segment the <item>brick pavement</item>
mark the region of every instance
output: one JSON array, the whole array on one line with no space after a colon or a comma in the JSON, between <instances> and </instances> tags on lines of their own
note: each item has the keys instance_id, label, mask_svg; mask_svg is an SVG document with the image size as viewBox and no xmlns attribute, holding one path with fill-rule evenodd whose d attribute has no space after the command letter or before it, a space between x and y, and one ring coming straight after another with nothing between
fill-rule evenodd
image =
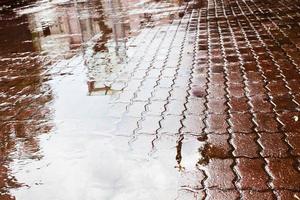
<instances>
[{"instance_id":1,"label":"brick pavement","mask_svg":"<svg viewBox=\"0 0 300 200\"><path fill-rule=\"evenodd\" d=\"M201 0L185 3L185 14L168 25L156 26L143 32L131 42L132 46L136 45L134 54L114 79L112 85L121 85L122 91L112 96L107 115L116 122L106 130L112 134L128 138L129 145L134 146L143 136L147 136L147 142L152 144L150 155L160 150L159 144L166 135L176 140L176 168L181 174L183 182L178 191L178 199L214 199L218 200L235 199L280 199L285 200L300 199L300 92L300 68L299 1L285 0L276 1L266 0ZM51 97L47 98L48 91L35 91L40 98L38 105L32 104L27 108L26 98L22 99L20 93L31 93L31 86L16 90L15 96L26 103L17 103L10 113L10 106L1 105L2 138L8 137L11 124L22 123L28 119L39 124L39 120L49 113L43 102L51 101ZM198 159L193 165L197 168L189 171L182 161L188 156L185 149L190 145L190 141L197 143ZM0 86L2 90L7 91L10 85L17 85L17 79L11 79L6 82L2 79L5 85ZM24 82L22 86L34 85L36 83ZM10 103L10 99L3 98L6 103ZM42 129L39 125L32 129ZM7 162L4 158L1 162Z\"/></svg>"}]
</instances>

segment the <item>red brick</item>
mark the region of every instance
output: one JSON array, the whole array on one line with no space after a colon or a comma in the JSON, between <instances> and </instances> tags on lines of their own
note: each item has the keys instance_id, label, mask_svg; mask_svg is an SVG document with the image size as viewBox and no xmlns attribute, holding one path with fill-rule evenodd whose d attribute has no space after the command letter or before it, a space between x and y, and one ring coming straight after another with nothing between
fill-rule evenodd
<instances>
[{"instance_id":1,"label":"red brick","mask_svg":"<svg viewBox=\"0 0 300 200\"><path fill-rule=\"evenodd\" d=\"M208 112L210 113L217 114L221 114L225 113L227 108L226 103L226 99L222 99L222 98L220 99L208 99L207 108L208 106Z\"/></svg>"},{"instance_id":2,"label":"red brick","mask_svg":"<svg viewBox=\"0 0 300 200\"><path fill-rule=\"evenodd\" d=\"M250 98L249 100L253 110L255 112L272 112L272 105L269 101L268 97L265 95L256 95L251 97Z\"/></svg>"},{"instance_id":3,"label":"red brick","mask_svg":"<svg viewBox=\"0 0 300 200\"><path fill-rule=\"evenodd\" d=\"M245 95L244 87L243 84L237 83L236 84L232 84L228 85L228 93L230 97L244 97Z\"/></svg>"},{"instance_id":4,"label":"red brick","mask_svg":"<svg viewBox=\"0 0 300 200\"><path fill-rule=\"evenodd\" d=\"M239 158L238 160L237 158L237 164L236 168L238 173L240 177L239 183L242 189L246 189L263 190L268 189L268 177L267 173L264 168L264 161L260 159Z\"/></svg>"},{"instance_id":5,"label":"red brick","mask_svg":"<svg viewBox=\"0 0 300 200\"><path fill-rule=\"evenodd\" d=\"M232 159L210 159L210 160L209 164L205 167L206 169L206 173L208 177L205 182L206 186L209 187L216 187L222 189L230 189L234 188L234 186L233 182L235 178L235 174L231 168L233 161Z\"/></svg>"},{"instance_id":6,"label":"red brick","mask_svg":"<svg viewBox=\"0 0 300 200\"><path fill-rule=\"evenodd\" d=\"M276 192L278 195L278 200L299 200L300 198L300 192L295 192L283 190L279 191L276 191Z\"/></svg>"},{"instance_id":7,"label":"red brick","mask_svg":"<svg viewBox=\"0 0 300 200\"><path fill-rule=\"evenodd\" d=\"M285 189L298 190L300 187L300 173L295 168L295 161L291 159L268 158L267 160L268 164L268 168L273 178L272 183L273 184L275 189Z\"/></svg>"},{"instance_id":8,"label":"red brick","mask_svg":"<svg viewBox=\"0 0 300 200\"><path fill-rule=\"evenodd\" d=\"M247 103L247 98L245 97L238 98L236 97L232 97L229 99L230 111L231 112L245 112L249 111L250 107Z\"/></svg>"},{"instance_id":9,"label":"red brick","mask_svg":"<svg viewBox=\"0 0 300 200\"><path fill-rule=\"evenodd\" d=\"M274 198L274 194L271 192L265 192L255 191L249 190L251 191L244 191L242 192L243 200L273 200Z\"/></svg>"},{"instance_id":10,"label":"red brick","mask_svg":"<svg viewBox=\"0 0 300 200\"><path fill-rule=\"evenodd\" d=\"M284 112L279 115L279 121L282 123L283 127L284 125L283 130L293 132L293 131L298 132L300 132L300 120L297 120L297 117L300 118L300 116L299 112Z\"/></svg>"},{"instance_id":11,"label":"red brick","mask_svg":"<svg viewBox=\"0 0 300 200\"><path fill-rule=\"evenodd\" d=\"M262 155L265 157L286 157L288 154L288 147L284 140L284 135L281 133L266 133L262 132L264 133L259 133L260 136L259 141L263 149L262 151Z\"/></svg>"},{"instance_id":12,"label":"red brick","mask_svg":"<svg viewBox=\"0 0 300 200\"><path fill-rule=\"evenodd\" d=\"M232 113L230 119L231 128L233 132L250 133L253 131L254 124L253 123L251 120L252 118L251 114L247 113Z\"/></svg>"},{"instance_id":13,"label":"red brick","mask_svg":"<svg viewBox=\"0 0 300 200\"><path fill-rule=\"evenodd\" d=\"M280 124L276 121L276 117L275 114L271 113L256 113L255 116L254 120L257 125L256 129L259 131L268 132L277 132L279 130L279 126Z\"/></svg>"},{"instance_id":14,"label":"red brick","mask_svg":"<svg viewBox=\"0 0 300 200\"><path fill-rule=\"evenodd\" d=\"M233 137L233 141L234 149L233 153L235 156L258 157L259 155L259 146L256 142L256 139L257 135L255 134L247 134L235 133Z\"/></svg>"},{"instance_id":15,"label":"red brick","mask_svg":"<svg viewBox=\"0 0 300 200\"><path fill-rule=\"evenodd\" d=\"M214 189L210 189L207 191L207 195L206 199L209 200L235 200L239 199L239 193L236 191L225 191Z\"/></svg>"},{"instance_id":16,"label":"red brick","mask_svg":"<svg viewBox=\"0 0 300 200\"><path fill-rule=\"evenodd\" d=\"M225 133L227 132L228 124L226 120L227 119L227 115L215 114L209 114L207 117L206 122L207 126L206 131L208 133L215 133L220 134Z\"/></svg>"},{"instance_id":17,"label":"red brick","mask_svg":"<svg viewBox=\"0 0 300 200\"><path fill-rule=\"evenodd\" d=\"M300 133L298 132L288 132L290 133L286 133L287 137L286 140L288 143L292 148L292 154L296 156L300 156Z\"/></svg>"}]
</instances>

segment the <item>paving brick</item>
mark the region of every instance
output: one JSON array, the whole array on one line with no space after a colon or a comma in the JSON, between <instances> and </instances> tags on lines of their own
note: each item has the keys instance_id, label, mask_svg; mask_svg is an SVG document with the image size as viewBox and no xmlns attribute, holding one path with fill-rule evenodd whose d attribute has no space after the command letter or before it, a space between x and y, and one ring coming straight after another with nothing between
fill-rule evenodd
<instances>
[{"instance_id":1,"label":"paving brick","mask_svg":"<svg viewBox=\"0 0 300 200\"><path fill-rule=\"evenodd\" d=\"M264 161L261 159L237 158L237 169L238 173L240 176L239 184L242 189L246 189L263 190L268 189L268 177L267 173L264 168Z\"/></svg>"},{"instance_id":2,"label":"paving brick","mask_svg":"<svg viewBox=\"0 0 300 200\"><path fill-rule=\"evenodd\" d=\"M235 133L233 136L233 143L234 149L233 154L238 157L243 156L252 158L260 156L259 155L259 147L257 143L256 142L257 135L255 134L247 134Z\"/></svg>"},{"instance_id":3,"label":"paving brick","mask_svg":"<svg viewBox=\"0 0 300 200\"><path fill-rule=\"evenodd\" d=\"M224 135L226 134L221 135L213 134L209 134L207 137L207 142L205 147L204 145L204 150L202 151L202 155L208 158L217 158L222 159L229 158L230 156L231 150L232 150L230 145L229 144L228 139L229 141L229 135Z\"/></svg>"},{"instance_id":4,"label":"paving brick","mask_svg":"<svg viewBox=\"0 0 300 200\"><path fill-rule=\"evenodd\" d=\"M245 97L239 97L241 98L235 97L231 97L229 100L230 112L245 112L249 111L250 107L248 104L247 100L249 100Z\"/></svg>"},{"instance_id":5,"label":"paving brick","mask_svg":"<svg viewBox=\"0 0 300 200\"><path fill-rule=\"evenodd\" d=\"M276 121L276 117L275 114L271 113L256 113L255 116L254 120L257 126L256 128L258 131L267 132L278 132L280 124Z\"/></svg>"},{"instance_id":6,"label":"paving brick","mask_svg":"<svg viewBox=\"0 0 300 200\"><path fill-rule=\"evenodd\" d=\"M165 110L165 106L166 102L164 101L150 101L152 102L148 105L147 106L147 114L150 115L154 115L161 116L161 115L164 111Z\"/></svg>"},{"instance_id":7,"label":"paving brick","mask_svg":"<svg viewBox=\"0 0 300 200\"><path fill-rule=\"evenodd\" d=\"M196 99L189 99L186 105L187 110L187 114L196 115L202 115L205 109L205 100L203 99L198 98Z\"/></svg>"},{"instance_id":8,"label":"paving brick","mask_svg":"<svg viewBox=\"0 0 300 200\"><path fill-rule=\"evenodd\" d=\"M299 117L299 112L284 112L279 114L279 120L283 126L283 130L293 132L293 131L300 132L300 121L296 118Z\"/></svg>"},{"instance_id":9,"label":"paving brick","mask_svg":"<svg viewBox=\"0 0 300 200\"><path fill-rule=\"evenodd\" d=\"M272 183L275 189L288 189L295 190L299 189L300 185L300 172L295 169L294 162L293 160L289 158L285 159L272 158L268 158L267 160L268 164L268 168L273 178Z\"/></svg>"},{"instance_id":10,"label":"paving brick","mask_svg":"<svg viewBox=\"0 0 300 200\"><path fill-rule=\"evenodd\" d=\"M253 132L254 125L251 119L252 119L252 117L250 113L232 113L230 117L229 121L231 125L232 126L230 127L233 132L250 133Z\"/></svg>"},{"instance_id":11,"label":"paving brick","mask_svg":"<svg viewBox=\"0 0 300 200\"><path fill-rule=\"evenodd\" d=\"M161 129L158 131L161 133L175 134L179 133L179 129L182 127L180 119L181 120L182 120L182 116L170 115L166 115L162 121L161 122Z\"/></svg>"},{"instance_id":12,"label":"paving brick","mask_svg":"<svg viewBox=\"0 0 300 200\"><path fill-rule=\"evenodd\" d=\"M244 85L240 83L235 83L233 84L229 84L228 87L228 93L229 97L244 97L245 95Z\"/></svg>"},{"instance_id":13,"label":"paving brick","mask_svg":"<svg viewBox=\"0 0 300 200\"><path fill-rule=\"evenodd\" d=\"M258 134L260 135L259 142L263 148L262 151L262 156L267 157L284 157L288 156L288 147L284 140L284 135L281 133L267 133L263 132Z\"/></svg>"},{"instance_id":14,"label":"paving brick","mask_svg":"<svg viewBox=\"0 0 300 200\"><path fill-rule=\"evenodd\" d=\"M276 192L278 195L278 199L281 200L296 200L300 199L300 192L296 192L290 191L282 190L280 191L276 191Z\"/></svg>"},{"instance_id":15,"label":"paving brick","mask_svg":"<svg viewBox=\"0 0 300 200\"><path fill-rule=\"evenodd\" d=\"M215 114L210 114L207 116L206 123L207 126L206 131L207 133L211 133L222 134L227 133L227 129L229 126L226 120L228 119L227 115Z\"/></svg>"},{"instance_id":16,"label":"paving brick","mask_svg":"<svg viewBox=\"0 0 300 200\"><path fill-rule=\"evenodd\" d=\"M275 105L275 109L279 111L284 111L288 110L291 111L295 111L295 110L297 106L297 104L296 103L292 101L292 97L289 95L286 95L282 96L274 96L272 97L272 101Z\"/></svg>"},{"instance_id":17,"label":"paving brick","mask_svg":"<svg viewBox=\"0 0 300 200\"><path fill-rule=\"evenodd\" d=\"M206 199L211 200L235 200L239 199L239 195L238 191L225 191L214 189L210 189L207 191L207 195Z\"/></svg>"},{"instance_id":18,"label":"paving brick","mask_svg":"<svg viewBox=\"0 0 300 200\"><path fill-rule=\"evenodd\" d=\"M233 161L232 159L210 159L209 163L206 167L206 173L208 177L205 182L206 186L209 187L216 187L222 189L232 189L235 187L234 186L233 182L235 178L235 174L233 172L231 168Z\"/></svg>"},{"instance_id":19,"label":"paving brick","mask_svg":"<svg viewBox=\"0 0 300 200\"><path fill-rule=\"evenodd\" d=\"M272 200L274 199L274 195L271 191L269 192L255 191L249 190L251 191L242 191L242 195L244 200L252 200L256 199L263 200Z\"/></svg>"},{"instance_id":20,"label":"paving brick","mask_svg":"<svg viewBox=\"0 0 300 200\"><path fill-rule=\"evenodd\" d=\"M220 98L222 99L208 99L207 105L208 109L209 114L210 113L217 114L222 114L226 113L227 106L226 105L226 99L224 98Z\"/></svg>"},{"instance_id":21,"label":"paving brick","mask_svg":"<svg viewBox=\"0 0 300 200\"><path fill-rule=\"evenodd\" d=\"M192 115L186 115L186 117L183 121L184 129L183 127L183 132L193 133L197 134L201 134L204 127L203 117Z\"/></svg>"},{"instance_id":22,"label":"paving brick","mask_svg":"<svg viewBox=\"0 0 300 200\"><path fill-rule=\"evenodd\" d=\"M290 132L285 134L287 135L286 140L288 143L292 148L292 154L296 156L300 156L300 133L298 132Z\"/></svg>"}]
</instances>

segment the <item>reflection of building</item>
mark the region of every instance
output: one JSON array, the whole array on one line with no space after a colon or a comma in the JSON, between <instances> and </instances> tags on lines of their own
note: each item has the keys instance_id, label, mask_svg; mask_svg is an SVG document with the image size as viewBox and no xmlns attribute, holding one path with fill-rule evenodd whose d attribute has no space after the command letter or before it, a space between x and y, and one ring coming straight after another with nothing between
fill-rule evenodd
<instances>
[{"instance_id":1,"label":"reflection of building","mask_svg":"<svg viewBox=\"0 0 300 200\"><path fill-rule=\"evenodd\" d=\"M29 14L29 26L32 33L35 48L53 58L60 56L67 58L73 55L79 47L81 47L82 43L87 41L100 31L99 26L96 19L91 18L90 10L84 9L87 3L68 3L70 4L56 5L49 9L46 9L40 12Z\"/></svg>"}]
</instances>

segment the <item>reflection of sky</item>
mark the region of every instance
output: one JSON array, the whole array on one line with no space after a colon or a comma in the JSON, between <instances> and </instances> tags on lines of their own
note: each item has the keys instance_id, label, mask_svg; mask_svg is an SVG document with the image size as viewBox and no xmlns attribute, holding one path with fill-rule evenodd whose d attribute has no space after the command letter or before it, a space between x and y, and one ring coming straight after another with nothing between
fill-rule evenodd
<instances>
[{"instance_id":1,"label":"reflection of sky","mask_svg":"<svg viewBox=\"0 0 300 200\"><path fill-rule=\"evenodd\" d=\"M62 79L54 79L48 83L53 89L53 93L56 98L53 103L55 128L51 134L39 136L40 148L39 153L44 156L41 160L33 162L25 162L18 160L12 163L13 173L20 183L25 183L29 187L23 187L12 191L18 200L40 199L47 200L59 199L63 200L70 199L75 200L120 199L175 199L177 191L180 187L180 174L176 167L176 137L164 137L157 141L156 145L157 151L153 152L151 142L155 136L146 136L140 135L136 141L129 145L129 137L118 136L122 133L115 133L114 129L119 118L107 117L110 112L111 96L87 96L85 80L84 64L74 67L74 75L68 76ZM194 141L188 141L183 146L183 158L182 165L188 170L194 170L199 156L198 151L199 143ZM80 56L74 58L74 64L79 62Z\"/></svg>"}]
</instances>

